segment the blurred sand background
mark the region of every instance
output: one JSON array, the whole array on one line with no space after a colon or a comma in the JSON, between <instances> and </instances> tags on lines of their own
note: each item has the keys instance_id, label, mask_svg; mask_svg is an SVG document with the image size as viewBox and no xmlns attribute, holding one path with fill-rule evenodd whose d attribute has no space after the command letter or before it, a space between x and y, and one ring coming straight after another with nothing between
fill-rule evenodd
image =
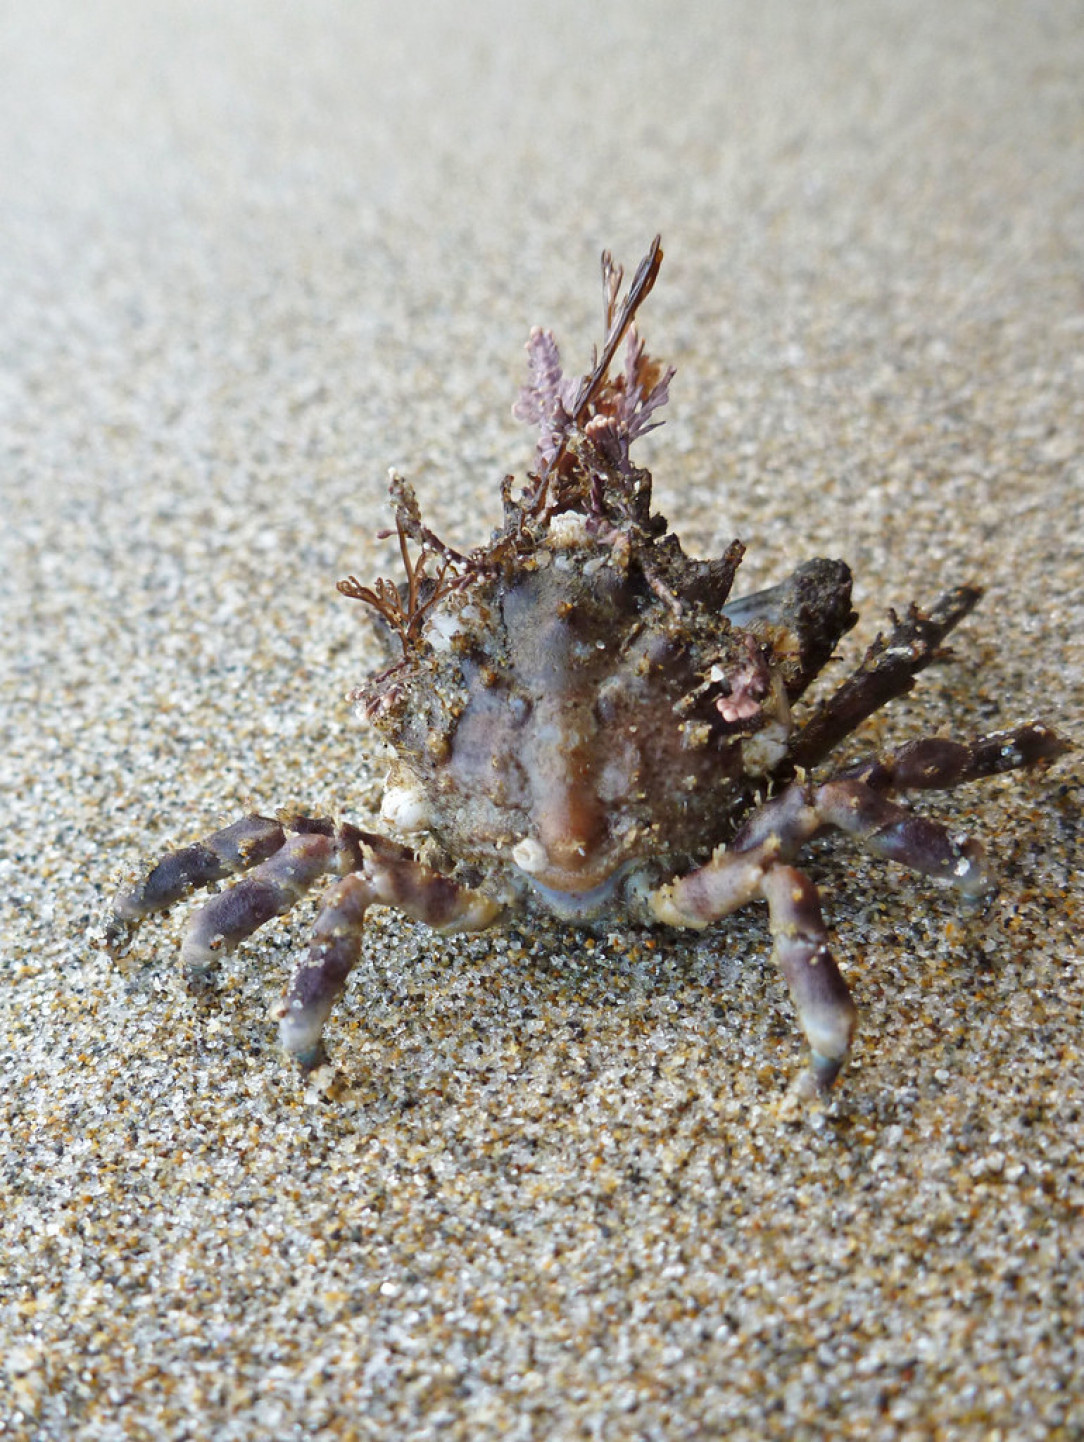
<instances>
[{"instance_id":1,"label":"blurred sand background","mask_svg":"<svg viewBox=\"0 0 1084 1442\"><path fill-rule=\"evenodd\" d=\"M892 606L978 580L989 595L917 694L867 728L871 746L934 731L968 735L1033 717L1084 735L1084 12L1078 4L565 3L56 3L0 11L0 968L0 1437L47 1439L1084 1438L1084 1210L1079 752L1054 770L922 802L989 841L1004 887L984 922L920 879L824 844L809 859L863 1017L854 1063L828 1107L792 1118L780 1104L804 1054L759 908L701 937L513 931L447 944L383 912L329 1035L349 1089L339 1102L304 1087L279 1057L268 1016L312 911L270 928L226 965L218 998L197 1006L176 967L183 915L146 926L123 968L101 952L100 922L111 891L142 862L243 812L293 803L373 823L384 766L342 699L377 659L371 635L333 582L388 570L386 468L409 475L436 530L469 547L499 518L498 478L529 463L532 437L510 417L531 325L552 324L574 369L599 337L598 253L606 245L631 268L661 230L667 259L642 321L651 349L678 365L666 426L644 444L661 506L694 554L747 542L742 588L769 583L812 554L847 558L864 619L845 647L856 658Z\"/></svg>"}]
</instances>

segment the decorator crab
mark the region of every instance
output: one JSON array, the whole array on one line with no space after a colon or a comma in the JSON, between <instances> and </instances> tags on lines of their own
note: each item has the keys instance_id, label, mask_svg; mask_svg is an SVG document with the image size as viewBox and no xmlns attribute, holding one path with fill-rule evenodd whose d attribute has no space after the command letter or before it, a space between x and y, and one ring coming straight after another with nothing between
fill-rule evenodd
<instances>
[{"instance_id":1,"label":"decorator crab","mask_svg":"<svg viewBox=\"0 0 1084 1442\"><path fill-rule=\"evenodd\" d=\"M220 957L328 876L307 954L298 964L277 1013L284 1047L307 1071L324 1061L323 1026L358 957L368 908L389 905L443 933L487 929L512 916L552 915L584 928L623 920L701 930L754 900L766 902L775 952L809 1044L814 1085L829 1087L846 1059L855 1029L856 1007L832 955L815 885L797 863L804 842L834 828L868 851L983 899L994 885L983 848L892 799L911 790L942 789L1056 758L1067 744L1042 724L1031 723L969 742L929 737L834 771L825 758L872 713L907 691L981 593L966 585L897 618L839 687L797 720L793 709L853 622L850 571L841 560L812 559L767 591L728 601L744 547L735 540L717 560L691 560L651 504L651 475L630 461L630 445L657 422L673 372L649 358L632 322L663 260L657 237L621 299L622 271L603 255L606 341L586 377L565 378L552 334L535 329L528 344L529 376L515 413L539 430L536 466L517 495L503 482L503 523L487 544L465 555L444 545L423 522L411 486L393 477L394 520L406 578L364 586L351 576L338 590L373 608L390 643L389 665L354 692L360 713L395 753L381 813L395 833L420 837L417 849L347 823L295 814L250 815L163 860L115 899L110 941L123 942L131 924L237 872L247 876L208 899L190 920L181 955L192 979L206 977Z\"/></svg>"}]
</instances>

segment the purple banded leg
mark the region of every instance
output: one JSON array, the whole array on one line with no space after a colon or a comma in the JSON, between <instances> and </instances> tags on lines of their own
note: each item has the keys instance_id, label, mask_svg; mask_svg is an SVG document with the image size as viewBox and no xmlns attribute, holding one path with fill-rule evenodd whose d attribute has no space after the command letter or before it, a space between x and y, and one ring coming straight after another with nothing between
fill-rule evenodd
<instances>
[{"instance_id":1,"label":"purple banded leg","mask_svg":"<svg viewBox=\"0 0 1084 1442\"><path fill-rule=\"evenodd\" d=\"M987 897L995 885L983 848L976 840L953 838L945 827L890 800L886 792L945 788L1058 758L1069 744L1037 722L968 743L932 738L911 743L884 758L866 759L826 782L795 781L752 811L727 848L719 848L706 865L651 892L647 901L656 919L673 926L702 928L757 898L768 900L776 961L785 974L812 1051L812 1072L819 1088L830 1085L846 1059L857 1015L845 984L831 956L815 888L806 876L791 865L804 843L829 826L847 833L871 853L952 885L969 901ZM891 646L879 640L852 681L845 684L824 716L845 735L877 687L897 688L932 657L937 642L973 603L973 593L961 592L945 597L929 619L914 613L896 629Z\"/></svg>"},{"instance_id":2,"label":"purple banded leg","mask_svg":"<svg viewBox=\"0 0 1084 1442\"><path fill-rule=\"evenodd\" d=\"M795 783L754 812L735 836L728 854L762 855L767 847L778 860L792 860L805 842L829 826L853 836L869 853L954 885L968 900L983 899L995 888L992 872L981 843L970 838L954 839L940 822L916 814L886 797L874 782L850 775L820 784ZM885 772L892 759L868 764ZM928 770L933 758L928 754L922 763ZM927 779L926 786L939 784Z\"/></svg>"},{"instance_id":3,"label":"purple banded leg","mask_svg":"<svg viewBox=\"0 0 1084 1442\"><path fill-rule=\"evenodd\" d=\"M141 882L118 893L106 935L107 945L117 951L136 922L155 912L164 911L196 890L243 872L250 872L244 880L215 896L193 916L181 949L191 978L204 977L219 954L228 952L270 918L287 910L322 875L331 870L348 871L360 863L362 841L373 840L397 856L403 851L390 842L382 843L350 825L290 813L275 820L252 814L196 843L167 854Z\"/></svg>"},{"instance_id":4,"label":"purple banded leg","mask_svg":"<svg viewBox=\"0 0 1084 1442\"><path fill-rule=\"evenodd\" d=\"M252 814L196 843L167 854L140 883L119 891L113 903L114 921L120 926L136 922L153 913L166 910L196 889L208 886L262 862L279 850L285 841L284 829L278 821Z\"/></svg>"},{"instance_id":5,"label":"purple banded leg","mask_svg":"<svg viewBox=\"0 0 1084 1442\"><path fill-rule=\"evenodd\" d=\"M220 955L227 954L271 918L286 913L315 882L330 871L340 868L343 848L338 837L319 834L303 834L288 838L275 854L252 870L242 881L212 897L192 916L180 952L190 979L197 980L211 970Z\"/></svg>"},{"instance_id":6,"label":"purple banded leg","mask_svg":"<svg viewBox=\"0 0 1084 1442\"><path fill-rule=\"evenodd\" d=\"M858 1013L831 951L814 884L801 871L779 860L781 848L776 836L767 838L754 852L717 852L707 865L654 891L648 898L657 919L671 925L701 928L754 900L767 900L774 944L773 958L786 978L800 1023L811 1048L811 1077L818 1091L830 1087L847 1059Z\"/></svg>"},{"instance_id":7,"label":"purple banded leg","mask_svg":"<svg viewBox=\"0 0 1084 1442\"><path fill-rule=\"evenodd\" d=\"M337 882L324 894L307 955L297 967L281 1002L273 1014L279 1021L281 1045L307 1072L327 1060L322 1038L323 1027L359 956L366 911L375 899L372 884L361 875L353 874Z\"/></svg>"},{"instance_id":8,"label":"purple banded leg","mask_svg":"<svg viewBox=\"0 0 1084 1442\"><path fill-rule=\"evenodd\" d=\"M853 837L870 853L951 884L969 900L982 899L994 891L994 878L983 847L974 839L954 839L940 822L917 815L888 799L886 793L949 788L1051 760L1068 751L1068 743L1042 724L1031 723L967 743L933 737L912 742L883 758L865 759L819 786L796 782L751 815L731 844L734 851L756 851L771 837L778 846L780 856L794 857L804 842L825 827L834 827Z\"/></svg>"},{"instance_id":9,"label":"purple banded leg","mask_svg":"<svg viewBox=\"0 0 1084 1442\"><path fill-rule=\"evenodd\" d=\"M774 944L773 957L787 981L800 1023L810 1046L812 1076L818 1090L826 1090L832 1085L848 1056L857 1022L857 1010L830 949L816 889L805 873L789 865L775 865L764 873L761 890L767 901Z\"/></svg>"},{"instance_id":10,"label":"purple banded leg","mask_svg":"<svg viewBox=\"0 0 1084 1442\"><path fill-rule=\"evenodd\" d=\"M498 917L501 908L490 898L462 887L408 857L365 844L359 869L336 883L324 894L307 955L297 968L277 1010L282 1046L307 1071L327 1061L322 1035L324 1025L360 953L366 912L371 904L389 905L443 933L484 930Z\"/></svg>"},{"instance_id":11,"label":"purple banded leg","mask_svg":"<svg viewBox=\"0 0 1084 1442\"><path fill-rule=\"evenodd\" d=\"M831 780L815 790L815 811L822 825L832 826L854 837L870 853L955 886L967 900L980 900L992 894L996 884L982 844L971 838L954 839L940 823L916 814L891 801L860 780Z\"/></svg>"},{"instance_id":12,"label":"purple banded leg","mask_svg":"<svg viewBox=\"0 0 1084 1442\"><path fill-rule=\"evenodd\" d=\"M932 789L949 789L973 781L1055 760L1069 750L1069 743L1041 723L1028 723L1008 730L991 734L971 742L961 742L940 737L921 739L907 744L883 758L868 758L838 773L834 780L861 780L877 791L902 791Z\"/></svg>"}]
</instances>

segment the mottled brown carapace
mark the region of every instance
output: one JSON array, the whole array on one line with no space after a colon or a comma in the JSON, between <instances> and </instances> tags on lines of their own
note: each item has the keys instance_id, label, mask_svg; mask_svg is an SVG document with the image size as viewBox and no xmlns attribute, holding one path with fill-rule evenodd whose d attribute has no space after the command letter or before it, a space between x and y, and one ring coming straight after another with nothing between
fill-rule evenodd
<instances>
[{"instance_id":1,"label":"mottled brown carapace","mask_svg":"<svg viewBox=\"0 0 1084 1442\"><path fill-rule=\"evenodd\" d=\"M812 559L767 591L729 599L744 549L736 539L717 560L690 559L651 503L652 477L629 458L633 441L657 424L674 372L649 358L634 323L658 275L663 253L657 238L622 298L622 271L603 255L606 339L586 376L565 378L553 335L536 329L528 342L529 379L514 410L539 433L534 468L518 491L511 477L502 486L503 523L488 542L465 555L445 545L425 524L411 486L393 476L392 496L404 578L367 586L350 576L338 589L370 607L388 641L388 664L354 693L360 711L395 755L384 794L383 820L410 845L344 823L296 815L252 816L168 856L116 899L112 938L119 945L131 923L242 869L249 875L207 901L190 922L182 953L191 976L205 977L217 959L324 876L337 876L322 900L311 944L286 991L280 1012L283 1045L307 1070L325 1061L322 1029L362 945L364 916L371 905L393 905L440 931L483 929L512 916L549 914L583 927L612 921L703 928L753 900L767 902L775 952L809 1042L815 1086L830 1086L849 1052L857 1014L829 948L815 886L795 863L805 841L828 828L848 833L868 851L953 885L968 899L986 898L993 884L982 847L899 805L891 793L952 786L1060 756L1066 743L1038 722L965 743L932 737L821 775L828 754L875 710L909 690L946 635L980 598L976 588L957 587L925 613L912 606L836 691L800 716L793 709L853 621L850 572L842 560Z\"/></svg>"}]
</instances>

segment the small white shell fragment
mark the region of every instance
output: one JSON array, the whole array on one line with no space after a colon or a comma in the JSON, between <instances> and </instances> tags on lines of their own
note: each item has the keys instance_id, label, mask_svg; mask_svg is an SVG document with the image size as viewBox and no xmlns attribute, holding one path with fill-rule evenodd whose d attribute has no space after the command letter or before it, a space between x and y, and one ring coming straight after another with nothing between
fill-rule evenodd
<instances>
[{"instance_id":1,"label":"small white shell fragment","mask_svg":"<svg viewBox=\"0 0 1084 1442\"><path fill-rule=\"evenodd\" d=\"M511 853L512 859L519 868L529 874L536 874L542 872L549 863L548 855L544 847L536 840L525 836L516 844Z\"/></svg>"},{"instance_id":2,"label":"small white shell fragment","mask_svg":"<svg viewBox=\"0 0 1084 1442\"><path fill-rule=\"evenodd\" d=\"M431 813L423 792L414 786L397 782L389 782L385 788L381 806L381 818L402 832L409 834L426 830L431 822Z\"/></svg>"},{"instance_id":3,"label":"small white shell fragment","mask_svg":"<svg viewBox=\"0 0 1084 1442\"><path fill-rule=\"evenodd\" d=\"M460 615L449 611L436 611L428 620L425 632L426 640L435 652L442 653L449 651L456 636L462 632L463 627Z\"/></svg>"}]
</instances>

